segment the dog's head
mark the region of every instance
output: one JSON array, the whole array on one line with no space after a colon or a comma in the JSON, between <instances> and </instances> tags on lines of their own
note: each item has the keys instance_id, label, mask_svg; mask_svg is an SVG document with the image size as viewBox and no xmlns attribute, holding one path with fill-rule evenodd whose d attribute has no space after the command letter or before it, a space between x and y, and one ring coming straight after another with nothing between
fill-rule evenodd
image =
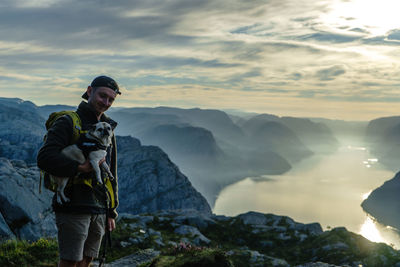
<instances>
[{"instance_id":1,"label":"dog's head","mask_svg":"<svg viewBox=\"0 0 400 267\"><path fill-rule=\"evenodd\" d=\"M99 122L91 126L88 132L90 136L96 139L102 143L102 145L109 146L111 143L111 139L113 132L112 128L110 124L106 122Z\"/></svg>"}]
</instances>

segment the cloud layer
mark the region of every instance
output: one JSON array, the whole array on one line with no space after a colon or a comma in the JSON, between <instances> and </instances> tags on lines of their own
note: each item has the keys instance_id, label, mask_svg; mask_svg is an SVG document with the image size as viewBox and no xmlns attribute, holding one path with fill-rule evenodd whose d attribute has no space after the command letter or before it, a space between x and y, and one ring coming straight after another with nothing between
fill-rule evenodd
<instances>
[{"instance_id":1,"label":"cloud layer","mask_svg":"<svg viewBox=\"0 0 400 267\"><path fill-rule=\"evenodd\" d=\"M284 115L310 116L317 114L332 117L354 119L370 119L395 113L395 103L398 99L400 25L376 25L363 19L365 15L354 8L361 1L315 1L273 0L269 1L221 0L214 1L200 0L143 1L59 0L2 1L0 11L0 84L1 96L21 98L31 100L38 104L54 103L75 104L79 102L79 97L95 75L104 74L113 76L123 87L123 94L116 104L124 106L146 106L165 105L187 107L233 108ZM345 10L349 5L354 11Z\"/></svg>"}]
</instances>

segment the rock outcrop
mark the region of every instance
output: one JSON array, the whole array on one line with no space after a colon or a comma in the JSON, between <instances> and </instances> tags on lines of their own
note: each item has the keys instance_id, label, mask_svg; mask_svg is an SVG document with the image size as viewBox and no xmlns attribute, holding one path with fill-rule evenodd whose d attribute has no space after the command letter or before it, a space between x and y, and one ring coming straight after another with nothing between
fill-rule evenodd
<instances>
[{"instance_id":1,"label":"rock outcrop","mask_svg":"<svg viewBox=\"0 0 400 267\"><path fill-rule=\"evenodd\" d=\"M400 172L395 175L395 177L385 182L384 184L372 191L368 198L363 201L361 205L364 210L385 225L388 225L400 229L400 213L399 215L400 207Z\"/></svg>"},{"instance_id":2,"label":"rock outcrop","mask_svg":"<svg viewBox=\"0 0 400 267\"><path fill-rule=\"evenodd\" d=\"M193 188L188 178L181 173L176 165L172 163L167 155L160 148L153 146L142 146L139 140L131 137L117 137L118 148L119 184L120 198L121 200L119 209L123 212L135 213L152 212L161 210L178 209L194 209L206 213L211 213L211 209L205 198Z\"/></svg>"},{"instance_id":3,"label":"rock outcrop","mask_svg":"<svg viewBox=\"0 0 400 267\"><path fill-rule=\"evenodd\" d=\"M22 239L31 240L35 240L41 237L52 236L56 235L56 230L54 222L54 216L51 210L51 199L52 193L45 190L39 195L39 170L35 167L27 167L23 161L11 161L4 158L0 158L0 213L4 219L0 229L4 229L1 235L5 238L9 239L15 236Z\"/></svg>"},{"instance_id":4,"label":"rock outcrop","mask_svg":"<svg viewBox=\"0 0 400 267\"><path fill-rule=\"evenodd\" d=\"M35 105L31 102L18 99L4 98L0 98L0 157L5 157L11 159L18 159L33 163L36 159L37 151L42 142L45 131L43 126L45 121L39 114Z\"/></svg>"},{"instance_id":5,"label":"rock outcrop","mask_svg":"<svg viewBox=\"0 0 400 267\"><path fill-rule=\"evenodd\" d=\"M156 213L135 215L121 214L118 222L120 235L114 240L115 248L122 248L126 251L136 251L129 256L122 258L121 262L126 261L134 262L143 258L141 254L137 252L138 248L147 248L144 252L148 255L148 248L155 255L154 250L160 253L159 258L153 261L154 266L167 266L163 262L173 263L175 256L181 263L186 253L189 260L193 260L197 257L202 257L207 251L222 250L234 266L281 266L312 267L347 266L397 266L400 262L400 252L384 244L374 243L341 227L324 232L318 223L304 224L295 221L288 217L254 212L250 212L233 217L201 214L195 211L186 210L182 211L176 210L174 211L164 211ZM115 261L112 266L117 267L125 265L115 265L120 261ZM153 259L147 258L148 263ZM210 266L221 266L219 265L206 265Z\"/></svg>"}]
</instances>

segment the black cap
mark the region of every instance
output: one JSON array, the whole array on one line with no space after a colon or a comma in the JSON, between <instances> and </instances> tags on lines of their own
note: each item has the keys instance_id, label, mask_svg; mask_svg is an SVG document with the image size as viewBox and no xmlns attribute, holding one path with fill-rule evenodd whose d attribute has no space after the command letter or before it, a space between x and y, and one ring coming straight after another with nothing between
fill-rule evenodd
<instances>
[{"instance_id":1,"label":"black cap","mask_svg":"<svg viewBox=\"0 0 400 267\"><path fill-rule=\"evenodd\" d=\"M117 93L117 94L121 94L119 87L115 80L107 76L97 76L92 82L90 86L93 87L106 87L111 89ZM89 97L86 91L81 97L87 100L88 100Z\"/></svg>"}]
</instances>

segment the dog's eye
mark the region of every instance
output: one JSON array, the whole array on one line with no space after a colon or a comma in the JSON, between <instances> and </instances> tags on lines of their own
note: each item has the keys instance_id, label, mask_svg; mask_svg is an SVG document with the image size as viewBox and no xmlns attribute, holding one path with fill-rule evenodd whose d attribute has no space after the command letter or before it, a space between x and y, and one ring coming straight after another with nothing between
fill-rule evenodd
<instances>
[{"instance_id":1,"label":"dog's eye","mask_svg":"<svg viewBox=\"0 0 400 267\"><path fill-rule=\"evenodd\" d=\"M97 131L102 132L103 130L104 129L101 128L97 129Z\"/></svg>"}]
</instances>

